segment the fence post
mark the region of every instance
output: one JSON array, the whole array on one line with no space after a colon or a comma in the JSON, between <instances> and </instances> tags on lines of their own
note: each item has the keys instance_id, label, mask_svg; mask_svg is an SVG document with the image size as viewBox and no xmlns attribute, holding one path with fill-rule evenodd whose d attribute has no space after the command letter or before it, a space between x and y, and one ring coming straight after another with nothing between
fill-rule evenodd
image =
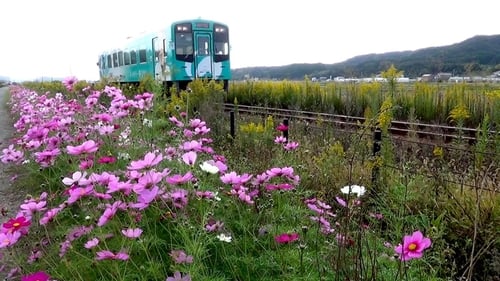
<instances>
[{"instance_id":1,"label":"fence post","mask_svg":"<svg viewBox=\"0 0 500 281\"><path fill-rule=\"evenodd\" d=\"M284 119L283 122L284 127L285 125L285 129L283 131L283 136L287 141L288 143L289 132L288 128L289 124L289 120L288 119Z\"/></svg>"},{"instance_id":2,"label":"fence post","mask_svg":"<svg viewBox=\"0 0 500 281\"><path fill-rule=\"evenodd\" d=\"M234 111L230 111L230 135L232 140L234 140L235 136L235 113Z\"/></svg>"},{"instance_id":3,"label":"fence post","mask_svg":"<svg viewBox=\"0 0 500 281\"><path fill-rule=\"evenodd\" d=\"M377 127L374 132L373 149L373 155L375 163L372 169L372 183L375 187L379 176L379 167L377 161L377 156L379 156L379 153L381 149L382 133L381 128Z\"/></svg>"}]
</instances>

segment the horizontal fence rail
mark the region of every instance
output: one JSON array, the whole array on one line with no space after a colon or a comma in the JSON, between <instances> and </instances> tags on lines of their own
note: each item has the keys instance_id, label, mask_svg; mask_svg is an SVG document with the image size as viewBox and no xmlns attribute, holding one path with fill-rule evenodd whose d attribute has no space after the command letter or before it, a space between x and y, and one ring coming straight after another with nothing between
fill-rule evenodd
<instances>
[{"instance_id":1,"label":"horizontal fence rail","mask_svg":"<svg viewBox=\"0 0 500 281\"><path fill-rule=\"evenodd\" d=\"M359 128L365 125L366 118L362 117L313 112L275 108L257 106L237 105L225 103L223 107L225 111L233 111L237 109L238 113L260 115L271 115L277 117L302 120L308 122L318 122L331 123L336 126L344 128ZM433 139L440 138L448 142L459 138L470 142L475 143L478 130L474 128L457 127L451 126L411 122L397 121L392 121L388 132L394 135L406 136L413 134L421 138L428 138ZM488 134L491 136L499 135L500 132L489 129Z\"/></svg>"}]
</instances>

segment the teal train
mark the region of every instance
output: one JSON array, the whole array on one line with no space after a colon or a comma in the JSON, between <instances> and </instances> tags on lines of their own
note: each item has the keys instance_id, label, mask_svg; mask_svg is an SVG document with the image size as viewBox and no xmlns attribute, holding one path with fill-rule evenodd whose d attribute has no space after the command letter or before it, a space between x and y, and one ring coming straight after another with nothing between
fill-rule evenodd
<instances>
[{"instance_id":1,"label":"teal train","mask_svg":"<svg viewBox=\"0 0 500 281\"><path fill-rule=\"evenodd\" d=\"M197 19L173 22L169 27L162 30L127 39L126 44L100 54L98 63L101 79L104 78L119 82L138 82L147 75L151 75L155 80L163 82L168 87L175 86L181 89L185 89L189 83L195 79L206 79L222 81L226 92L231 78L229 34L228 26L222 23L209 20Z\"/></svg>"}]
</instances>

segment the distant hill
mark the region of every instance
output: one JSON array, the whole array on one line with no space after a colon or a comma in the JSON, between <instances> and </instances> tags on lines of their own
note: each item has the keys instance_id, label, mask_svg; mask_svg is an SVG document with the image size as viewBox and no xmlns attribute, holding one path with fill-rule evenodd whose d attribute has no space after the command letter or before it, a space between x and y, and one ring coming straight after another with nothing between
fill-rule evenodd
<instances>
[{"instance_id":1,"label":"distant hill","mask_svg":"<svg viewBox=\"0 0 500 281\"><path fill-rule=\"evenodd\" d=\"M340 63L330 64L296 64L274 67L255 67L241 68L232 70L233 79L238 80L248 77L254 77L268 79L278 79L301 80L307 75L311 77L335 77L339 76L350 77L371 77L387 69L393 63L398 70L403 70L406 77L418 77L427 73L435 74L441 72L447 72L457 75L487 75L500 69L500 35L484 36L476 36L459 43L440 47L432 47L411 51L391 52L379 54L369 54L357 56Z\"/></svg>"}]
</instances>

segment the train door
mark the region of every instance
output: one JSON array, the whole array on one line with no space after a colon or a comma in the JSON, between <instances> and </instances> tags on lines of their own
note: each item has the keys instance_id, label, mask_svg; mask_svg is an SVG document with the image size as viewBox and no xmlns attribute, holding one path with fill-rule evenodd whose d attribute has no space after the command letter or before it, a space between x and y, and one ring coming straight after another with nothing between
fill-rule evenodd
<instances>
[{"instance_id":1,"label":"train door","mask_svg":"<svg viewBox=\"0 0 500 281\"><path fill-rule=\"evenodd\" d=\"M195 70L196 78L209 78L209 79L213 77L213 71L212 50L213 50L212 43L211 35L208 33L195 33Z\"/></svg>"},{"instance_id":2,"label":"train door","mask_svg":"<svg viewBox=\"0 0 500 281\"><path fill-rule=\"evenodd\" d=\"M153 72L155 80L163 81L167 80L166 59L165 53L166 55L165 42L166 40L160 37L154 37L152 40L153 53L154 59L153 68Z\"/></svg>"}]
</instances>

